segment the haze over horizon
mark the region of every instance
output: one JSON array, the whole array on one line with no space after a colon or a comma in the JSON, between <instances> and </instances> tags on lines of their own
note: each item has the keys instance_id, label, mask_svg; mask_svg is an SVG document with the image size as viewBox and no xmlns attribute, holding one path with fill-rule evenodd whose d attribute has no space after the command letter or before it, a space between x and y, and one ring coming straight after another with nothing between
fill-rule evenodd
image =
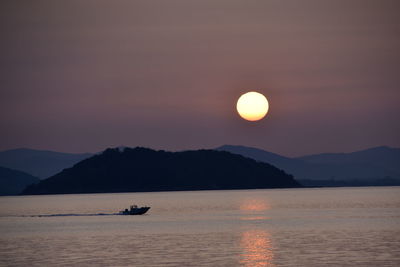
<instances>
[{"instance_id":1,"label":"haze over horizon","mask_svg":"<svg viewBox=\"0 0 400 267\"><path fill-rule=\"evenodd\" d=\"M317 153L311 154L307 154L292 156L279 153L266 149L255 147L247 146L236 144L224 144L219 146L208 148L201 147L189 149L176 150L160 149L152 147L148 147L137 145L139 146L123 146L125 145L106 147L98 151L73 152L54 150L35 148L19 147L11 149L3 150L0 151L1 152L11 151L16 150L29 150L40 151L61 153L72 154L95 154L103 152L108 149L121 148L134 148L139 147L146 148L154 150L163 150L171 152L179 152L195 150L209 149L213 150L215 149L219 150L221 148L226 146L231 147L240 147L259 150L279 155L284 157L291 158L300 158L306 156L316 155L323 154L352 154L350 153L365 151L373 149L380 149L384 148L393 149L400 149L399 147L383 146L379 146L366 148L358 150L348 151L334 152L328 151Z\"/></svg>"},{"instance_id":2,"label":"haze over horizon","mask_svg":"<svg viewBox=\"0 0 400 267\"><path fill-rule=\"evenodd\" d=\"M176 151L190 149L213 148L226 144L250 146L287 156L297 156L328 152L351 152L379 146L400 147L400 125L397 118L400 113L400 31L399 2L390 0L378 1L319 1L315 0L297 1L176 1L56 1L45 0L32 2L3 1L0 5L0 68L3 74L0 80L0 151L24 147L36 149L78 153L93 152L122 145L133 147L138 146ZM246 91L259 91L268 98L270 109L266 117L258 122L247 122L240 118L235 109L236 100Z\"/></svg>"}]
</instances>

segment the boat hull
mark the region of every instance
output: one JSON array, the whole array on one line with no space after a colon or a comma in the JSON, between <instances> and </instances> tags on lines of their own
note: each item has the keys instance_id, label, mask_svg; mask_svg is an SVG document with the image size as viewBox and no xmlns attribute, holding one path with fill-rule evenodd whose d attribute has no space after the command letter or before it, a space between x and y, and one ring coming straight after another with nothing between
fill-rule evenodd
<instances>
[{"instance_id":1,"label":"boat hull","mask_svg":"<svg viewBox=\"0 0 400 267\"><path fill-rule=\"evenodd\" d=\"M142 207L140 208L136 208L132 210L125 211L121 211L120 214L121 215L142 215L146 213L150 208L151 207Z\"/></svg>"}]
</instances>

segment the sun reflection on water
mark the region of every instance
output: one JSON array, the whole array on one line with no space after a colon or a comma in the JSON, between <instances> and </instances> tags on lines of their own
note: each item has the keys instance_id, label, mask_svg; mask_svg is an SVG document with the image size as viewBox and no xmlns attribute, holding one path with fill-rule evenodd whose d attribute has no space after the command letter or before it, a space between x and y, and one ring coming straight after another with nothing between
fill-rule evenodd
<instances>
[{"instance_id":1,"label":"sun reflection on water","mask_svg":"<svg viewBox=\"0 0 400 267\"><path fill-rule=\"evenodd\" d=\"M249 229L241 234L240 246L242 251L241 256L241 264L248 267L275 266L273 263L273 247L270 235L267 231L257 228L259 229ZM267 211L271 209L271 205L264 200L258 199L245 199L239 206L243 216L240 220L246 220L250 221L255 220L265 220L269 218L266 215ZM251 226L250 222L246 226L247 228Z\"/></svg>"},{"instance_id":2,"label":"sun reflection on water","mask_svg":"<svg viewBox=\"0 0 400 267\"><path fill-rule=\"evenodd\" d=\"M263 200L257 199L246 199L240 204L239 208L242 213L243 217L240 218L240 220L265 220L270 218L266 216L265 212L271 209L271 207L268 203Z\"/></svg>"},{"instance_id":3,"label":"sun reflection on water","mask_svg":"<svg viewBox=\"0 0 400 267\"><path fill-rule=\"evenodd\" d=\"M258 211L265 211L271 209L271 206L266 202L261 200L255 199L247 199L242 203L241 203L239 208L240 208L241 211L251 212Z\"/></svg>"},{"instance_id":4,"label":"sun reflection on water","mask_svg":"<svg viewBox=\"0 0 400 267\"><path fill-rule=\"evenodd\" d=\"M242 256L241 263L245 266L250 267L271 266L275 266L273 263L273 248L270 236L266 231L260 230L250 230L242 233L240 245L242 249Z\"/></svg>"}]
</instances>

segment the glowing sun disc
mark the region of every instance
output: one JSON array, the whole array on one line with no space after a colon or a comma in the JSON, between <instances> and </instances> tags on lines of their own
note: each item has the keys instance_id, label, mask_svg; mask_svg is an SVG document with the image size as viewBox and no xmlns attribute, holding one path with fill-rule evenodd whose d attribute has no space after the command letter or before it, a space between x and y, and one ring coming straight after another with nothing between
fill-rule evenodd
<instances>
[{"instance_id":1,"label":"glowing sun disc","mask_svg":"<svg viewBox=\"0 0 400 267\"><path fill-rule=\"evenodd\" d=\"M257 121L263 118L267 114L269 107L268 101L264 95L260 93L252 91L254 92L248 92L240 96L240 98L238 99L236 107L239 114L243 119L250 121Z\"/></svg>"}]
</instances>

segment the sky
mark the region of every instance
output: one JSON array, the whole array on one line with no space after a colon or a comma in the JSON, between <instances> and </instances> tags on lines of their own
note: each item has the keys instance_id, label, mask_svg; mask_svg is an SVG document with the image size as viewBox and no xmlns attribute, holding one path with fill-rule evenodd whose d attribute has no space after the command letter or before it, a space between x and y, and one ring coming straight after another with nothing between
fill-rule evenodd
<instances>
[{"instance_id":1,"label":"sky","mask_svg":"<svg viewBox=\"0 0 400 267\"><path fill-rule=\"evenodd\" d=\"M287 156L296 156L326 152L349 152L382 145L400 147L400 30L399 1L375 0L245 0L179 0L108 1L100 0L68 0L26 1L2 0L0 6L0 150L24 147L69 152L95 152L114 146L142 146L156 149L175 150L214 148L224 144L252 146ZM239 118L235 107L237 99L246 91L258 91L268 97L270 109L266 117L259 122L249 122Z\"/></svg>"}]
</instances>

